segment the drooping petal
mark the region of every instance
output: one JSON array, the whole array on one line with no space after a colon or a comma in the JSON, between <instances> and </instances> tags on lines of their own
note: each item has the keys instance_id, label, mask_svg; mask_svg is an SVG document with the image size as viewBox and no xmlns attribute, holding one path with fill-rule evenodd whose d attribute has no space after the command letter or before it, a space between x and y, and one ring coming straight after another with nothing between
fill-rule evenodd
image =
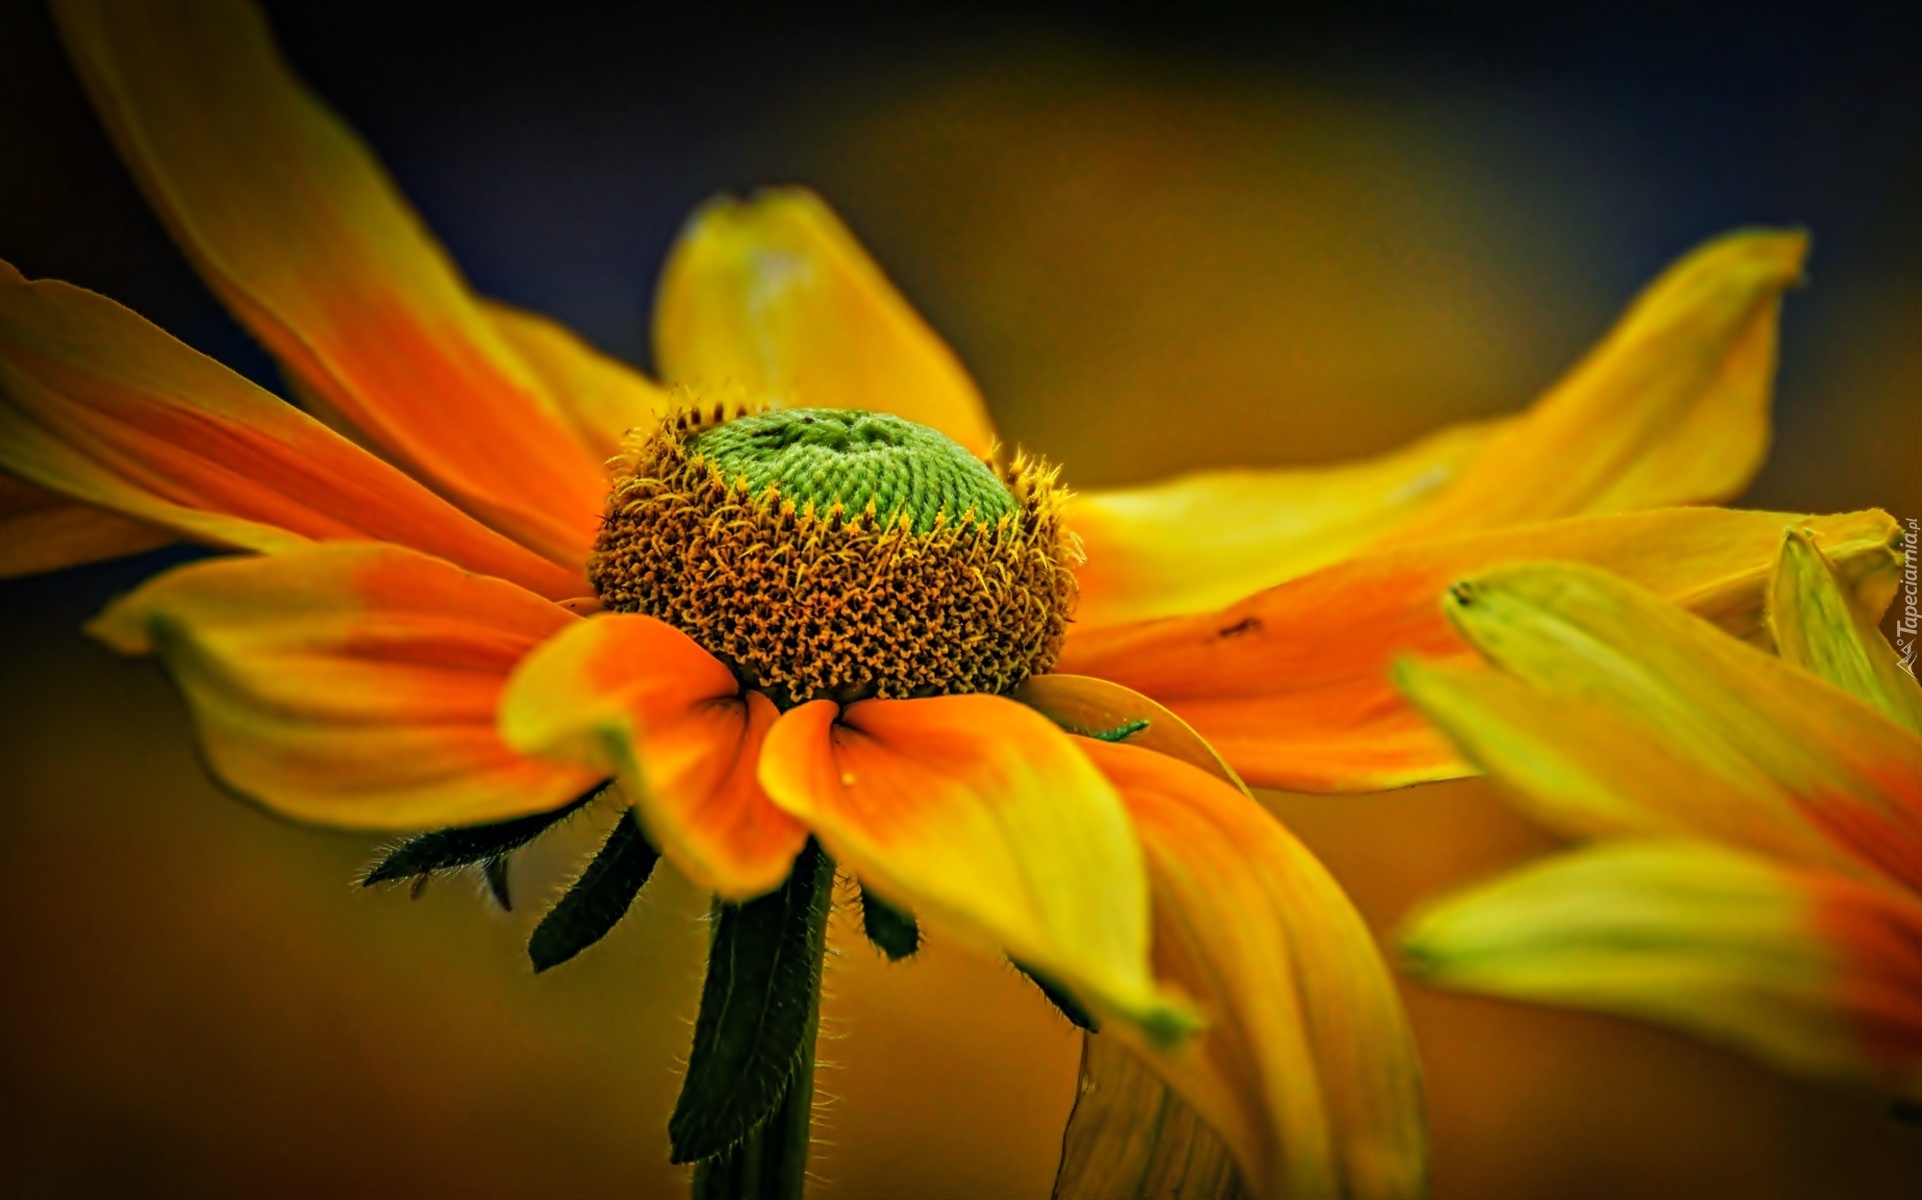
<instances>
[{"instance_id":1,"label":"drooping petal","mask_svg":"<svg viewBox=\"0 0 1922 1200\"><path fill-rule=\"evenodd\" d=\"M172 532L79 502L0 473L0 578L11 578L53 571L153 549L174 540Z\"/></svg>"},{"instance_id":2,"label":"drooping petal","mask_svg":"<svg viewBox=\"0 0 1922 1200\"><path fill-rule=\"evenodd\" d=\"M1724 1044L1797 1073L1870 1083L1912 1097L1922 1096L1922 905L1891 890L1776 864L1749 854L1699 842L1626 842L1560 856L1444 900L1418 914L1402 936L1404 962L1415 975L1440 986L1535 1002L1569 1005L1655 1021Z\"/></svg>"},{"instance_id":3,"label":"drooping petal","mask_svg":"<svg viewBox=\"0 0 1922 1200\"><path fill-rule=\"evenodd\" d=\"M1451 428L1375 459L1323 468L1212 470L1141 488L1076 493L1067 510L1068 525L1082 539L1087 562L1077 573L1082 593L1075 617L1079 629L1215 609L1348 556L1381 538L1382 531L1420 511L1457 479L1503 425L1489 421Z\"/></svg>"},{"instance_id":4,"label":"drooping petal","mask_svg":"<svg viewBox=\"0 0 1922 1200\"><path fill-rule=\"evenodd\" d=\"M734 674L684 633L652 617L612 613L579 623L529 656L516 672L503 699L500 721L506 743L526 753L616 776L641 810L648 831L666 856L696 883L734 901L777 889L806 839L806 830L768 801L755 777L763 742L777 715L773 703L757 691L743 694Z\"/></svg>"},{"instance_id":5,"label":"drooping petal","mask_svg":"<svg viewBox=\"0 0 1922 1200\"><path fill-rule=\"evenodd\" d=\"M746 202L724 197L708 203L691 218L670 256L658 288L654 329L656 360L665 381L710 389L731 387L794 406L861 409L890 413L939 430L976 454L987 453L996 438L980 394L955 355L903 298L826 204L805 189L765 190Z\"/></svg>"},{"instance_id":6,"label":"drooping petal","mask_svg":"<svg viewBox=\"0 0 1922 1200\"><path fill-rule=\"evenodd\" d=\"M1763 460L1769 438L1769 404L1781 294L1798 279L1807 241L1800 233L1753 231L1718 238L1676 263L1645 291L1600 344L1528 410L1512 418L1452 428L1371 461L1314 470L1219 470L1147 488L1082 494L1071 509L1071 524L1087 546L1080 620L1082 627L1207 611L1362 550L1549 519L1723 499L1739 492Z\"/></svg>"},{"instance_id":7,"label":"drooping petal","mask_svg":"<svg viewBox=\"0 0 1922 1200\"><path fill-rule=\"evenodd\" d=\"M47 490L212 544L266 552L297 548L313 540L360 539L396 542L507 579L554 599L580 595L587 589L578 563L571 570L541 558L481 524L373 455L103 296L55 280L30 281L0 262L0 467Z\"/></svg>"},{"instance_id":8,"label":"drooping petal","mask_svg":"<svg viewBox=\"0 0 1922 1200\"><path fill-rule=\"evenodd\" d=\"M1162 702L1196 728L1251 785L1322 791L1369 790L1458 775L1467 769L1442 738L1396 693L1388 669L1398 656L1463 657L1468 649L1445 620L1436 599L1454 580L1488 565L1509 560L1553 558L1591 563L1630 578L1746 637L1762 632L1761 596L1781 532L1786 524L1810 524L1859 596L1887 603L1900 561L1888 547L1894 522L1880 511L1820 518L1712 509L1684 509L1572 519L1365 554L1276 587L1215 613L1096 630L1070 637L1058 669L1108 679Z\"/></svg>"},{"instance_id":9,"label":"drooping petal","mask_svg":"<svg viewBox=\"0 0 1922 1200\"><path fill-rule=\"evenodd\" d=\"M785 713L766 737L761 780L774 802L810 828L832 856L882 897L1043 973L1102 1014L1135 1023L1163 1042L1192 1028L1186 1008L1157 991L1148 970L1148 897L1141 853L1115 790L1050 720L1017 703L990 695L955 695L924 699L862 701L840 714L829 700L807 703Z\"/></svg>"},{"instance_id":10,"label":"drooping petal","mask_svg":"<svg viewBox=\"0 0 1922 1200\"><path fill-rule=\"evenodd\" d=\"M63 36L98 111L148 198L212 288L335 418L463 508L554 561L572 566L586 560L606 485L597 463L492 325L450 261L358 138L290 73L259 14L244 0L62 0L55 7Z\"/></svg>"},{"instance_id":11,"label":"drooping petal","mask_svg":"<svg viewBox=\"0 0 1922 1200\"><path fill-rule=\"evenodd\" d=\"M503 743L495 725L500 696L509 674L524 654L577 619L527 591L397 547L357 543L327 543L272 556L218 559L170 571L116 602L89 626L89 632L122 653L159 655L187 697L213 772L233 789L286 816L328 825L405 830L486 822L550 810L591 788L602 776L578 766L550 764L522 756Z\"/></svg>"},{"instance_id":12,"label":"drooping petal","mask_svg":"<svg viewBox=\"0 0 1922 1200\"><path fill-rule=\"evenodd\" d=\"M1547 796L1550 810L1581 812L1600 804L1614 821L1647 810L1651 828L1674 827L1735 844L1822 865L1868 864L1922 890L1922 740L1880 712L1631 583L1586 566L1550 563L1500 566L1455 585L1446 610L1464 637L1517 686L1498 689L1439 674L1407 677L1422 706L1475 759L1531 796Z\"/></svg>"},{"instance_id":13,"label":"drooping petal","mask_svg":"<svg viewBox=\"0 0 1922 1200\"><path fill-rule=\"evenodd\" d=\"M482 308L492 325L541 381L549 395L569 421L576 435L598 461L614 456L628 430L651 424L666 407L669 393L639 371L603 353L555 320L494 301L482 301Z\"/></svg>"},{"instance_id":14,"label":"drooping petal","mask_svg":"<svg viewBox=\"0 0 1922 1200\"><path fill-rule=\"evenodd\" d=\"M1922 734L1922 688L1878 628L1871 614L1849 594L1834 565L1807 532L1791 529L1786 535L1770 585L1768 611L1772 639L1781 657L1818 675L1879 710L1914 733Z\"/></svg>"},{"instance_id":15,"label":"drooping petal","mask_svg":"<svg viewBox=\"0 0 1922 1200\"><path fill-rule=\"evenodd\" d=\"M1116 1196L1147 1200L1244 1200L1247 1195L1231 1152L1216 1134L1134 1051L1112 1036L1084 1033L1076 1101L1069 1118L1051 1200L1113 1200Z\"/></svg>"},{"instance_id":16,"label":"drooping petal","mask_svg":"<svg viewBox=\"0 0 1922 1200\"><path fill-rule=\"evenodd\" d=\"M1154 959L1157 975L1191 993L1209 1026L1190 1046L1172 1054L1142 1047L1148 1061L1230 1146L1251 1194L1267 1197L1345 1196L1365 1200L1419 1196L1425 1191L1426 1153L1420 1071L1412 1036L1394 986L1364 923L1326 870L1254 800L1197 767L1138 746L1084 741L1083 750L1121 792L1148 856L1154 911Z\"/></svg>"},{"instance_id":17,"label":"drooping petal","mask_svg":"<svg viewBox=\"0 0 1922 1200\"><path fill-rule=\"evenodd\" d=\"M1799 281L1808 246L1803 233L1755 229L1715 238L1676 263L1644 291L1612 330L1571 372L1490 443L1463 479L1385 541L1398 546L1422 538L1578 514L1615 512L1732 498L1745 487L1765 458L1770 436L1769 412L1782 293Z\"/></svg>"}]
</instances>

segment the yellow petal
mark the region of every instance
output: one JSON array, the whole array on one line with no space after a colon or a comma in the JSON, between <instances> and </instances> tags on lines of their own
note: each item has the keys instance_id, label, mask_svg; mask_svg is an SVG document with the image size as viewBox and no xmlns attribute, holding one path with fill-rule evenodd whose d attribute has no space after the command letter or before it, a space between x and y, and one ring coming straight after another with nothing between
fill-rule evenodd
<instances>
[{"instance_id":1,"label":"yellow petal","mask_svg":"<svg viewBox=\"0 0 1922 1200\"><path fill-rule=\"evenodd\" d=\"M1083 750L1121 792L1147 854L1154 911L1154 959L1157 975L1191 993L1209 1026L1193 1043L1170 1052L1137 1046L1154 1068L1231 1148L1249 1191L1257 1197L1350 1197L1371 1200L1420 1196L1425 1191L1426 1153L1420 1072L1413 1040L1394 985L1364 923L1325 869L1254 800L1196 766L1134 745L1084 741Z\"/></svg>"},{"instance_id":2,"label":"yellow petal","mask_svg":"<svg viewBox=\"0 0 1922 1200\"><path fill-rule=\"evenodd\" d=\"M733 901L774 891L782 882L806 839L805 829L770 803L755 778L761 747L777 711L760 693L743 693L733 673L681 631L648 616L612 613L578 623L537 649L517 669L503 698L499 726L508 745L528 754L617 776L629 796L636 798L647 829L667 857L696 883Z\"/></svg>"},{"instance_id":3,"label":"yellow petal","mask_svg":"<svg viewBox=\"0 0 1922 1200\"><path fill-rule=\"evenodd\" d=\"M0 578L26 576L114 558L152 549L175 540L175 534L150 524L129 519L91 505L74 502L61 495L0 473Z\"/></svg>"},{"instance_id":4,"label":"yellow petal","mask_svg":"<svg viewBox=\"0 0 1922 1200\"><path fill-rule=\"evenodd\" d=\"M1212 1129L1125 1045L1111 1036L1084 1033L1078 1092L1063 1140L1062 1156L1052 1192L1052 1200L1112 1200L1117 1197L1160 1200L1243 1200L1246 1194L1232 1155Z\"/></svg>"},{"instance_id":5,"label":"yellow petal","mask_svg":"<svg viewBox=\"0 0 1922 1200\"><path fill-rule=\"evenodd\" d=\"M603 775L574 765L557 766L524 757L503 743L495 727L501 692L515 664L539 643L577 620L559 607L501 580L467 574L447 563L392 546L331 542L277 555L216 560L171 571L111 605L88 630L122 654L158 654L187 696L213 772L235 790L289 817L329 825L402 830L479 823L550 810L591 788Z\"/></svg>"},{"instance_id":6,"label":"yellow petal","mask_svg":"<svg viewBox=\"0 0 1922 1200\"><path fill-rule=\"evenodd\" d=\"M1052 674L1032 677L1009 695L1048 717L1065 730L1082 736L1111 735L1109 740L1117 740L1188 762L1246 793L1246 787L1225 760L1185 722L1169 710L1146 697L1109 681L1087 676Z\"/></svg>"},{"instance_id":7,"label":"yellow petal","mask_svg":"<svg viewBox=\"0 0 1922 1200\"><path fill-rule=\"evenodd\" d=\"M1076 574L1081 587L1076 626L1084 628L1211 610L1341 559L1381 539L1384 531L1420 512L1459 477L1503 426L1491 421L1451 428L1375 459L1324 468L1208 471L1141 488L1076 493L1067 510L1068 524L1082 540L1087 562Z\"/></svg>"},{"instance_id":8,"label":"yellow petal","mask_svg":"<svg viewBox=\"0 0 1922 1200\"><path fill-rule=\"evenodd\" d=\"M303 546L312 540L371 539L406 545L508 579L555 599L581 595L587 587L578 564L568 569L532 553L469 517L395 468L106 298L59 281L28 281L0 262L0 467L50 491L206 542L267 553Z\"/></svg>"},{"instance_id":9,"label":"yellow petal","mask_svg":"<svg viewBox=\"0 0 1922 1200\"><path fill-rule=\"evenodd\" d=\"M1109 679L1162 703L1186 720L1253 786L1326 791L1369 790L1458 775L1467 769L1450 747L1396 692L1388 672L1394 659L1410 652L1439 659L1468 653L1434 599L1461 576L1506 560L1552 558L1589 562L1626 576L1746 637L1762 634L1761 595L1784 526L1811 523L1858 595L1887 597L1900 566L1888 543L1895 524L1879 511L1818 518L1712 509L1680 509L1573 519L1373 552L1295 579L1214 613L1071 634L1058 667L1063 672Z\"/></svg>"},{"instance_id":10,"label":"yellow petal","mask_svg":"<svg viewBox=\"0 0 1922 1200\"><path fill-rule=\"evenodd\" d=\"M1447 613L1468 640L1526 691L1450 686L1446 676L1410 677L1425 710L1493 773L1565 809L1581 809L1585 799L1600 793L1613 814L1643 808L1702 835L1812 863L1864 871L1870 866L1922 888L1922 739L1851 697L1619 578L1575 564L1525 564L1495 568L1457 585L1448 596Z\"/></svg>"},{"instance_id":11,"label":"yellow petal","mask_svg":"<svg viewBox=\"0 0 1922 1200\"><path fill-rule=\"evenodd\" d=\"M1787 534L1770 584L1768 621L1780 657L1817 674L1857 698L1869 703L1911 731L1922 735L1922 688L1880 631L1873 616L1848 593L1833 564L1807 532L1791 529Z\"/></svg>"},{"instance_id":12,"label":"yellow petal","mask_svg":"<svg viewBox=\"0 0 1922 1200\"><path fill-rule=\"evenodd\" d=\"M603 353L555 320L494 301L482 301L482 308L492 325L541 381L582 442L598 460L614 457L629 429L650 425L668 405L668 393L639 371Z\"/></svg>"},{"instance_id":13,"label":"yellow petal","mask_svg":"<svg viewBox=\"0 0 1922 1200\"><path fill-rule=\"evenodd\" d=\"M63 0L54 7L64 39L98 111L149 200L216 294L340 421L463 508L556 562L574 566L586 560L606 487L602 472L528 369L495 330L457 272L362 142L289 72L257 11L241 0Z\"/></svg>"},{"instance_id":14,"label":"yellow petal","mask_svg":"<svg viewBox=\"0 0 1922 1200\"><path fill-rule=\"evenodd\" d=\"M1445 900L1417 914L1401 939L1408 970L1436 985L1521 1000L1575 1006L1655 1021L1715 1041L1796 1073L1870 1083L1916 1098L1922 1090L1922 904L1884 889L1774 864L1748 854L1698 842L1627 842L1560 856Z\"/></svg>"},{"instance_id":15,"label":"yellow petal","mask_svg":"<svg viewBox=\"0 0 1922 1200\"><path fill-rule=\"evenodd\" d=\"M1042 972L1098 1013L1140 1025L1157 1041L1172 1040L1193 1027L1188 1010L1157 992L1148 969L1148 897L1141 853L1115 790L1050 720L1012 701L989 695L955 695L924 699L862 701L840 714L829 700L804 704L784 714L766 738L760 778L774 802L810 828L830 854L881 896Z\"/></svg>"},{"instance_id":16,"label":"yellow petal","mask_svg":"<svg viewBox=\"0 0 1922 1200\"><path fill-rule=\"evenodd\" d=\"M656 359L665 381L705 389L734 388L792 406L860 409L890 413L939 430L976 454L986 454L996 439L979 392L953 353L912 309L831 210L812 192L791 188L763 191L747 202L720 197L690 218L666 265L658 290L654 328Z\"/></svg>"},{"instance_id":17,"label":"yellow petal","mask_svg":"<svg viewBox=\"0 0 1922 1200\"><path fill-rule=\"evenodd\" d=\"M1322 469L1213 471L1145 488L1082 494L1069 510L1071 523L1087 550L1079 622L1085 627L1214 609L1362 550L1557 518L1723 499L1738 493L1761 463L1769 441L1769 403L1781 293L1798 278L1807 243L1801 234L1760 231L1723 236L1682 259L1647 289L1600 345L1527 411L1513 417L1446 430L1374 460Z\"/></svg>"}]
</instances>

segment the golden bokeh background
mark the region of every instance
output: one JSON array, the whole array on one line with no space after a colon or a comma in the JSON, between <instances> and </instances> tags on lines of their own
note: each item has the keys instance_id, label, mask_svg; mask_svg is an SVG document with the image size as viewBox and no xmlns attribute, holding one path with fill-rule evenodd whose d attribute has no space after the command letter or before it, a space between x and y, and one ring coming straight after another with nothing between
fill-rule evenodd
<instances>
[{"instance_id":1,"label":"golden bokeh background","mask_svg":"<svg viewBox=\"0 0 1922 1200\"><path fill-rule=\"evenodd\" d=\"M1523 71L1502 55L1430 58L1359 26L1301 25L1302 42L1109 26L1083 14L1029 22L746 27L606 25L565 6L530 23L270 4L294 59L368 134L479 283L507 298L557 312L614 351L644 363L649 276L688 205L715 188L804 181L835 204L976 372L1006 437L1066 463L1072 484L1101 487L1219 463L1316 463L1377 451L1438 424L1521 406L1598 336L1636 287L1695 240L1749 220L1814 223L1813 287L1789 299L1777 450L1744 504L1799 511L1871 506L1922 516L1922 278L1915 124L1823 126L1914 95L1853 101L1850 53L1834 50L1782 129L1737 123L1727 160L1683 154L1658 101L1693 65L1635 59L1657 96L1623 103L1592 55ZM698 992L705 900L664 868L615 935L577 961L536 980L522 951L538 911L601 831L585 818L516 859L519 911L499 915L467 883L435 884L420 901L351 887L376 838L295 828L223 795L201 771L182 704L152 663L119 661L78 633L80 621L166 558L0 585L0 899L10 960L0 976L0 1190L16 1196L677 1196L664 1132ZM1649 1027L1407 989L1429 1076L1436 1194L1445 1199L1913 1197L1922 1178L1922 1130L1892 1122L1878 1098L1804 1084ZM839 923L825 1012L825 1117L815 1165L821 1197L1044 1197L1073 1086L1076 1037L1010 968L936 941L913 963L890 966ZM35 8L0 11L0 258L105 291L258 376L264 362L201 293L114 161ZM1270 797L1385 932L1415 901L1551 848L1476 781L1363 797ZM1569 39L1658 33L1570 18Z\"/></svg>"}]
</instances>

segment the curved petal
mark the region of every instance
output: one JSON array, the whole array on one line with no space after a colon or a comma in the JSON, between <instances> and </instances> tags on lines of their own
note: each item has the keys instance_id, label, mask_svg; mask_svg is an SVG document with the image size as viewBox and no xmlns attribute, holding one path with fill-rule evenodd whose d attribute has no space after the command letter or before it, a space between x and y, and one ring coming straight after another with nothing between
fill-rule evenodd
<instances>
[{"instance_id":1,"label":"curved petal","mask_svg":"<svg viewBox=\"0 0 1922 1200\"><path fill-rule=\"evenodd\" d=\"M1411 973L1439 986L1534 1002L1575 1006L1655 1021L1713 1040L1797 1073L1864 1082L1922 1099L1922 905L1881 888L1780 866L1747 854L1699 842L1630 842L1560 856L1444 900L1417 914L1402 936L1404 960Z\"/></svg>"},{"instance_id":2,"label":"curved petal","mask_svg":"<svg viewBox=\"0 0 1922 1200\"><path fill-rule=\"evenodd\" d=\"M1076 573L1082 594L1076 612L1077 627L1086 628L1215 609L1348 556L1381 538L1382 530L1419 512L1457 479L1503 426L1489 421L1451 428L1375 459L1323 468L1207 471L1140 488L1076 493L1066 509L1069 526L1082 540L1087 561Z\"/></svg>"},{"instance_id":3,"label":"curved petal","mask_svg":"<svg viewBox=\"0 0 1922 1200\"><path fill-rule=\"evenodd\" d=\"M1506 676L1486 681L1461 673L1403 672L1412 697L1477 762L1518 787L1536 809L1598 818L1634 831L1686 831L1796 860L1860 871L1868 864L1922 890L1922 739L1856 699L1627 582L1591 568L1566 563L1502 566L1455 585L1447 612L1464 637Z\"/></svg>"},{"instance_id":4,"label":"curved petal","mask_svg":"<svg viewBox=\"0 0 1922 1200\"><path fill-rule=\"evenodd\" d=\"M607 485L602 472L529 372L490 324L457 272L361 141L289 72L258 13L244 0L63 0L54 6L66 44L108 130L151 202L214 291L336 417L464 509L557 563L578 565L590 550Z\"/></svg>"},{"instance_id":5,"label":"curved petal","mask_svg":"<svg viewBox=\"0 0 1922 1200\"><path fill-rule=\"evenodd\" d=\"M1083 736L1102 736L1163 754L1194 765L1245 793L1247 788L1229 765L1196 731L1172 712L1144 696L1112 682L1088 676L1049 674L1029 678L1010 697L1044 714L1068 732Z\"/></svg>"},{"instance_id":6,"label":"curved petal","mask_svg":"<svg viewBox=\"0 0 1922 1200\"><path fill-rule=\"evenodd\" d=\"M1062 1154L1050 1200L1113 1200L1116 1196L1142 1200L1245 1200L1247 1194L1231 1153L1215 1132L1152 1071L1133 1050L1112 1036L1084 1032L1077 1096L1063 1138Z\"/></svg>"},{"instance_id":7,"label":"curved petal","mask_svg":"<svg viewBox=\"0 0 1922 1200\"><path fill-rule=\"evenodd\" d=\"M1156 973L1188 990L1210 1024L1193 1045L1173 1054L1145 1048L1147 1060L1229 1145L1251 1193L1265 1197L1341 1196L1367 1200L1420 1196L1425 1191L1426 1157L1421 1076L1412 1036L1391 979L1361 918L1323 867L1252 799L1194 766L1133 745L1083 742L1084 752L1121 792L1148 856L1153 906Z\"/></svg>"},{"instance_id":8,"label":"curved petal","mask_svg":"<svg viewBox=\"0 0 1922 1200\"><path fill-rule=\"evenodd\" d=\"M508 674L527 652L577 618L519 588L397 547L335 542L272 556L220 559L174 570L117 601L89 626L89 632L123 654L158 654L186 695L215 775L241 793L290 817L330 825L396 829L473 824L552 810L601 780L594 771L531 760L501 742L495 716Z\"/></svg>"},{"instance_id":9,"label":"curved petal","mask_svg":"<svg viewBox=\"0 0 1922 1200\"><path fill-rule=\"evenodd\" d=\"M636 369L600 351L555 320L495 301L483 300L481 306L490 323L540 380L581 441L598 460L614 457L629 429L652 424L666 407L669 393Z\"/></svg>"},{"instance_id":10,"label":"curved petal","mask_svg":"<svg viewBox=\"0 0 1922 1200\"><path fill-rule=\"evenodd\" d=\"M1801 233L1749 231L1718 238L1686 256L1647 288L1599 345L1527 411L1512 418L1451 428L1374 460L1322 469L1215 471L1145 488L1082 494L1070 509L1070 522L1087 547L1078 619L1084 627L1207 611L1364 549L1549 519L1723 499L1740 492L1763 461L1770 435L1769 409L1781 293L1798 279L1808 244Z\"/></svg>"},{"instance_id":11,"label":"curved petal","mask_svg":"<svg viewBox=\"0 0 1922 1200\"><path fill-rule=\"evenodd\" d=\"M31 575L101 561L152 549L176 540L170 531L73 500L0 473L0 579Z\"/></svg>"},{"instance_id":12,"label":"curved petal","mask_svg":"<svg viewBox=\"0 0 1922 1200\"><path fill-rule=\"evenodd\" d=\"M505 742L526 753L561 762L581 764L620 778L666 857L698 884L734 901L779 888L806 839L806 830L768 801L755 777L763 742L777 715L772 702L756 691L744 694L731 672L684 633L656 619L636 614L611 614L580 622L533 653L516 671L503 700L499 722Z\"/></svg>"},{"instance_id":13,"label":"curved petal","mask_svg":"<svg viewBox=\"0 0 1922 1200\"><path fill-rule=\"evenodd\" d=\"M1066 987L1097 1010L1140 1025L1157 1041L1169 1041L1192 1027L1186 1009L1158 993L1148 972L1148 895L1141 854L1117 795L1071 741L1046 718L1007 699L988 695L956 695L924 699L862 701L839 715L832 701L814 701L786 712L767 736L760 776L772 800L811 829L828 852L882 897L997 948Z\"/></svg>"},{"instance_id":14,"label":"curved petal","mask_svg":"<svg viewBox=\"0 0 1922 1200\"><path fill-rule=\"evenodd\" d=\"M1900 561L1888 547L1894 523L1880 511L1821 518L1711 509L1682 509L1573 519L1370 553L1296 579L1216 613L1100 629L1070 637L1058 667L1062 672L1105 677L1161 702L1191 724L1253 785L1319 791L1370 790L1459 775L1467 769L1446 743L1396 692L1388 668L1399 655L1462 656L1468 650L1443 617L1436 599L1460 576L1501 561L1548 557L1592 563L1626 576L1744 636L1761 632L1761 596L1782 528L1791 523L1814 527L1858 593L1886 598Z\"/></svg>"},{"instance_id":15,"label":"curved petal","mask_svg":"<svg viewBox=\"0 0 1922 1200\"><path fill-rule=\"evenodd\" d=\"M996 439L981 396L955 355L911 308L827 205L805 189L763 190L748 202L722 197L710 202L690 218L664 269L657 295L654 330L656 361L665 381L705 388L734 386L795 406L862 409L890 413L942 431L975 454L987 454Z\"/></svg>"},{"instance_id":16,"label":"curved petal","mask_svg":"<svg viewBox=\"0 0 1922 1200\"><path fill-rule=\"evenodd\" d=\"M1915 734L1922 734L1922 687L1880 631L1871 613L1851 596L1836 567L1807 532L1788 530L1770 584L1768 610L1770 628L1778 654L1785 660L1810 671L1880 711Z\"/></svg>"},{"instance_id":17,"label":"curved petal","mask_svg":"<svg viewBox=\"0 0 1922 1200\"><path fill-rule=\"evenodd\" d=\"M551 598L578 596L588 589L578 563L570 570L543 559L470 518L396 469L105 297L58 281L28 281L0 262L0 466L45 489L213 544L270 552L302 546L312 540L369 539L405 545L520 584Z\"/></svg>"}]
</instances>

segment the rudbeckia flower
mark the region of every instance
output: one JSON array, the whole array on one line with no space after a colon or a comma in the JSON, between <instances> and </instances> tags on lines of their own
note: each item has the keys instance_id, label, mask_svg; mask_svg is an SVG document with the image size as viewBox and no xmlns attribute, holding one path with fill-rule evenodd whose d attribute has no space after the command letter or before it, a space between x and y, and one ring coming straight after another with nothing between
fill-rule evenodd
<instances>
[{"instance_id":1,"label":"rudbeckia flower","mask_svg":"<svg viewBox=\"0 0 1922 1200\"><path fill-rule=\"evenodd\" d=\"M1070 495L1039 461L998 455L985 404L966 372L820 201L795 190L712 204L690 220L659 283L655 383L545 319L475 296L360 141L285 69L259 17L240 0L164 3L69 0L55 9L81 76L134 176L208 284L277 359L296 408L100 296L0 267L0 568L40 571L182 539L240 553L171 570L114 604L90 629L120 652L160 657L187 696L213 773L271 811L318 824L412 832L369 881L477 865L505 901L510 853L598 796L622 802L608 843L536 931L529 952L541 968L575 955L618 921L661 856L718 897L714 951L672 1143L717 1196L799 1186L826 909L836 868L858 882L867 935L889 955L912 953L923 923L1011 958L1091 1031L1059 1194L1097 1196L1200 1177L1262 1196L1406 1197L1425 1187L1419 1072L1404 1015L1366 928L1326 871L1253 800L1247 785L1357 791L1461 774L1470 768L1393 690L1387 668L1397 653L1464 651L1431 599L1448 580L1492 562L1548 554L1600 564L1745 634L1755 628L1774 540L1784 520L1810 523L1849 573L1885 550L1888 519L1874 513L1815 518L1674 507L1737 493L1763 457L1780 296L1800 275L1802 237L1753 231L1710 242L1659 279L1591 355L1525 413L1443 433L1379 460L1326 470L1214 472L1138 490Z\"/></svg>"},{"instance_id":2,"label":"rudbeckia flower","mask_svg":"<svg viewBox=\"0 0 1922 1200\"><path fill-rule=\"evenodd\" d=\"M1507 566L1461 583L1447 601L1456 623L1494 669L1406 665L1402 686L1468 756L1508 786L1521 809L1554 830L1596 842L1439 902L1413 918L1401 941L1411 971L1441 986L1622 1014L1670 1025L1800 1074L1867 1084L1909 1101L1922 1100L1922 691L1875 626L1902 560L1891 550L1874 589L1853 588L1808 532L1788 532L1769 592L1769 625L1778 659L1627 583L1572 564Z\"/></svg>"}]
</instances>

